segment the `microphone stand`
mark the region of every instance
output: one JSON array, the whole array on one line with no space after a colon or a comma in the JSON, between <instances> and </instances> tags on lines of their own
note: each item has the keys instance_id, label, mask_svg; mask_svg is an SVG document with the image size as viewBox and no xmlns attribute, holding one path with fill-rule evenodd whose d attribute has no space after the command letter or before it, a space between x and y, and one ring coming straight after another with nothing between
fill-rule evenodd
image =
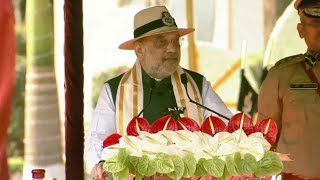
<instances>
[{"instance_id":1,"label":"microphone stand","mask_svg":"<svg viewBox=\"0 0 320 180\"><path fill-rule=\"evenodd\" d=\"M187 85L188 81L186 76L183 72L183 74L181 74L181 81L185 88L187 96L189 100L189 102L193 103L200 107L213 113L216 114L221 117L225 119L229 120L231 119L227 117L207 107L191 99L191 97L189 95Z\"/></svg>"},{"instance_id":2,"label":"microphone stand","mask_svg":"<svg viewBox=\"0 0 320 180\"><path fill-rule=\"evenodd\" d=\"M150 94L149 99L147 104L139 113L136 117L140 117L140 116L149 105L151 101L152 93L153 95L153 90L155 86L155 81L156 80L152 79L150 81Z\"/></svg>"}]
</instances>

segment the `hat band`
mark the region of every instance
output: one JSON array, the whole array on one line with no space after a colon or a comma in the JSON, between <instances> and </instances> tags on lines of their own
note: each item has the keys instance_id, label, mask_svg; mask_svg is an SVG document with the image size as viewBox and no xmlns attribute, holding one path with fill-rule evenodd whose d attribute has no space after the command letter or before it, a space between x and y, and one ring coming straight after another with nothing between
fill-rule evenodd
<instances>
[{"instance_id":1,"label":"hat band","mask_svg":"<svg viewBox=\"0 0 320 180\"><path fill-rule=\"evenodd\" d=\"M320 18L320 7L316 7L314 8L309 8L305 9L302 11L304 15L305 15L312 18Z\"/></svg>"},{"instance_id":2,"label":"hat band","mask_svg":"<svg viewBox=\"0 0 320 180\"><path fill-rule=\"evenodd\" d=\"M160 28L166 26L176 26L176 24L174 20L173 19L173 24L171 25L165 24L163 21L163 19L157 19L159 20L155 20L140 27L134 30L134 38L136 38L146 33L155 29Z\"/></svg>"}]
</instances>

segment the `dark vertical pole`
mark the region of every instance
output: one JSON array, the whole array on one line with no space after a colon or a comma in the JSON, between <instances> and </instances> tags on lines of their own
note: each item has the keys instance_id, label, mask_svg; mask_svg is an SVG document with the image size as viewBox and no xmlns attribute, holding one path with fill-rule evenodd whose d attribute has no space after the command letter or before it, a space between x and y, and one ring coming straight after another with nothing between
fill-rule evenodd
<instances>
[{"instance_id":1,"label":"dark vertical pole","mask_svg":"<svg viewBox=\"0 0 320 180\"><path fill-rule=\"evenodd\" d=\"M65 61L65 105L66 109L65 116L66 117L65 124L65 130L66 138L65 136L66 158L66 180L84 180L84 168L83 159L84 139L83 114L83 49L83 23L82 0L65 0L64 8L65 20L65 43L64 47Z\"/></svg>"}]
</instances>

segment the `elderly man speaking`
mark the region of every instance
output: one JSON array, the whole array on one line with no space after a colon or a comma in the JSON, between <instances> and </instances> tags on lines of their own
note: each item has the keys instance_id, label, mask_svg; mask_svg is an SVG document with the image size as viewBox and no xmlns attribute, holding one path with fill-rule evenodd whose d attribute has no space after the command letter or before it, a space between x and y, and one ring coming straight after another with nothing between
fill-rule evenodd
<instances>
[{"instance_id":1,"label":"elderly man speaking","mask_svg":"<svg viewBox=\"0 0 320 180\"><path fill-rule=\"evenodd\" d=\"M135 15L134 20L134 38L119 45L119 49L130 50L134 50L137 59L133 67L125 73L106 82L101 92L95 111L94 117L88 132L88 137L86 147L86 156L87 168L91 173L92 179L105 179L109 174L103 170L101 161L102 143L107 136L116 132L123 135L129 122L134 116L141 115L151 124L156 120L170 113L168 109L177 109L182 110L182 116L193 118L200 125L203 119L211 115L212 111L205 110L195 104L189 101L186 90L181 81L181 75L184 74L187 80L188 92L189 96L198 103L207 107L217 112L223 119L226 122L232 115L219 96L212 90L211 85L203 75L184 69L179 65L181 53L180 38L194 31L194 28L178 28L174 19L165 6L157 6L142 10Z\"/></svg>"}]
</instances>

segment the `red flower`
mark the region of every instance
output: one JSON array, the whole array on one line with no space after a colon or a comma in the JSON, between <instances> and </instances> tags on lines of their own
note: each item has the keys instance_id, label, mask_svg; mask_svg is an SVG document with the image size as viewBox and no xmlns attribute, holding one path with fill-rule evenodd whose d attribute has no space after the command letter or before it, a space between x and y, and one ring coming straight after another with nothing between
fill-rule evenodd
<instances>
[{"instance_id":1,"label":"red flower","mask_svg":"<svg viewBox=\"0 0 320 180\"><path fill-rule=\"evenodd\" d=\"M177 124L178 130L188 130L192 132L199 131L200 129L200 128L197 122L194 120L190 118L186 117L181 117L183 118L179 118L179 121L178 119Z\"/></svg>"},{"instance_id":2,"label":"red flower","mask_svg":"<svg viewBox=\"0 0 320 180\"><path fill-rule=\"evenodd\" d=\"M119 140L122 136L121 135L117 133L114 133L110 135L103 141L103 145L102 147L104 148L112 145L120 143L119 142Z\"/></svg>"},{"instance_id":3,"label":"red flower","mask_svg":"<svg viewBox=\"0 0 320 180\"><path fill-rule=\"evenodd\" d=\"M243 113L237 113L239 114L235 114L230 120L228 124L228 132L232 133L233 132L239 129L240 129L241 120L242 116L244 117L243 120L243 124L242 128L246 135L249 135L254 132L254 128L251 120L248 116Z\"/></svg>"},{"instance_id":4,"label":"red flower","mask_svg":"<svg viewBox=\"0 0 320 180\"><path fill-rule=\"evenodd\" d=\"M138 117L134 117L128 124L126 131L127 129L127 135L136 136L138 136L140 132L140 131L144 131L149 132L150 126L150 125L146 119L144 118Z\"/></svg>"},{"instance_id":5,"label":"red flower","mask_svg":"<svg viewBox=\"0 0 320 180\"><path fill-rule=\"evenodd\" d=\"M214 116L210 116L205 119L206 120L202 123L201 128L201 132L206 133L212 136L219 132L223 132L227 131L227 127L225 123L219 118Z\"/></svg>"},{"instance_id":6,"label":"red flower","mask_svg":"<svg viewBox=\"0 0 320 180\"><path fill-rule=\"evenodd\" d=\"M263 119L263 120L258 122L255 126L255 131L258 132L262 132L267 141L271 144L274 144L276 141L277 136L278 132L278 130L276 122L272 119L268 118L269 119Z\"/></svg>"},{"instance_id":7,"label":"red flower","mask_svg":"<svg viewBox=\"0 0 320 180\"><path fill-rule=\"evenodd\" d=\"M177 124L171 115L166 115L168 116L165 116L161 118L160 118L153 123L150 129L150 133L156 133L163 130L170 130L174 131L178 130Z\"/></svg>"}]
</instances>

